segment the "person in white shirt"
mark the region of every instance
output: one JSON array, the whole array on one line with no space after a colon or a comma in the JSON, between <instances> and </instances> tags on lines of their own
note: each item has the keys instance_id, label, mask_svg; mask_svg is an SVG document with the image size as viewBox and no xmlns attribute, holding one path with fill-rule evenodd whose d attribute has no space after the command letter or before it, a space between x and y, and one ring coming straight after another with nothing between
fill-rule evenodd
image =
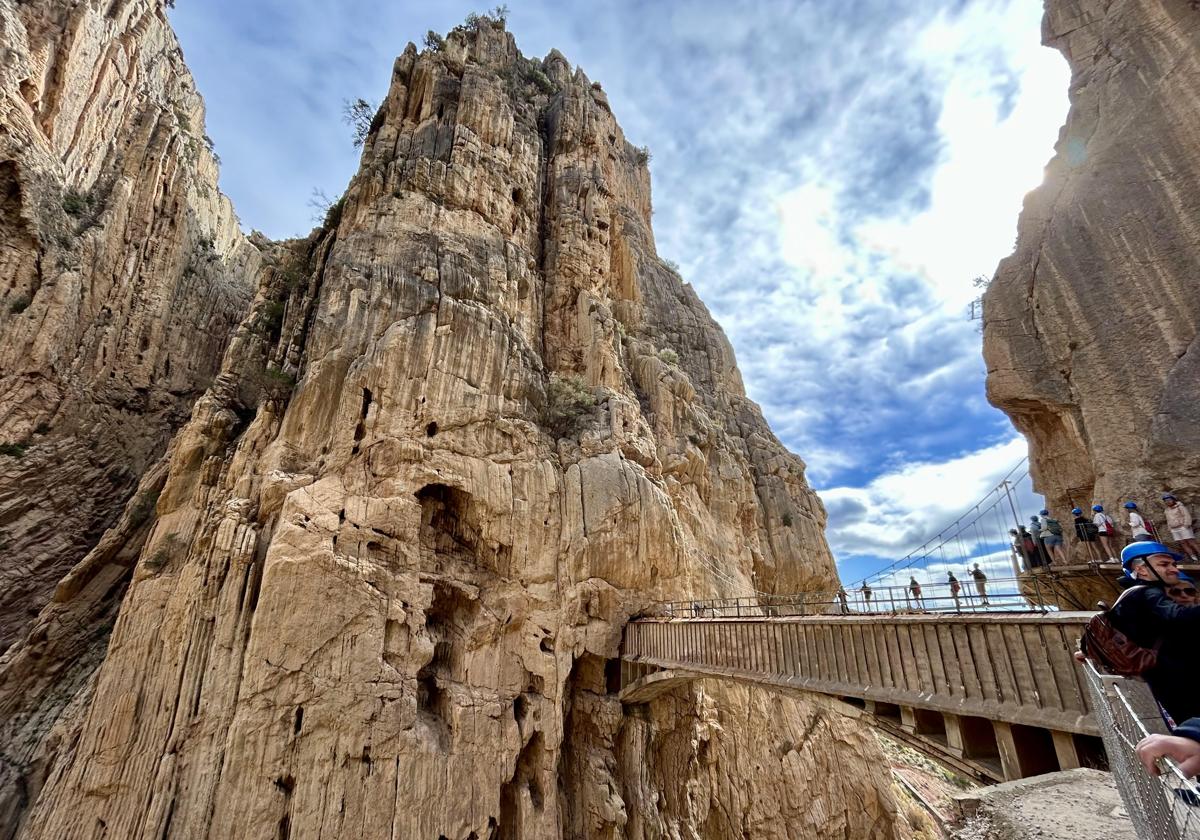
<instances>
[{"instance_id":1,"label":"person in white shirt","mask_svg":"<svg viewBox=\"0 0 1200 840\"><path fill-rule=\"evenodd\" d=\"M1133 541L1152 541L1156 538L1151 531L1151 527L1138 510L1135 502L1129 501L1124 504L1124 508L1128 511L1128 527Z\"/></svg>"},{"instance_id":2,"label":"person in white shirt","mask_svg":"<svg viewBox=\"0 0 1200 840\"><path fill-rule=\"evenodd\" d=\"M1096 504L1092 507L1094 515L1092 520L1097 529L1097 534L1109 562L1116 563L1117 537L1116 526L1112 518L1105 513L1102 505Z\"/></svg>"},{"instance_id":3,"label":"person in white shirt","mask_svg":"<svg viewBox=\"0 0 1200 840\"><path fill-rule=\"evenodd\" d=\"M1161 496L1166 508L1166 521L1173 538L1178 544L1182 553L1195 562L1200 559L1200 550L1195 541L1192 516L1188 508L1178 501L1173 494L1168 493Z\"/></svg>"}]
</instances>

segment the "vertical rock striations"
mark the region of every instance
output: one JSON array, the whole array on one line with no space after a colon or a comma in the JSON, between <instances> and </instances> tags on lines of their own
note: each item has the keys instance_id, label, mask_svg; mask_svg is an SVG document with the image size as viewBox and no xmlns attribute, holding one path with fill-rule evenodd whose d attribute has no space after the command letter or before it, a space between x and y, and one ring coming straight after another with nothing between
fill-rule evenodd
<instances>
[{"instance_id":1,"label":"vertical rock striations","mask_svg":"<svg viewBox=\"0 0 1200 840\"><path fill-rule=\"evenodd\" d=\"M232 330L244 315L252 288L244 275L255 254L242 237L228 200L216 190L216 163L203 134L203 107L158 2L131 0L106 4L0 0L0 202L0 545L0 652L14 641L49 597L56 583L112 525L145 471L157 460L217 370ZM154 507L148 495L142 510Z\"/></svg>"},{"instance_id":2,"label":"vertical rock striations","mask_svg":"<svg viewBox=\"0 0 1200 840\"><path fill-rule=\"evenodd\" d=\"M19 686L38 670L56 626L101 621L108 602L93 581L126 556L138 560L102 665L59 656L90 683L64 711L11 713L0 736L22 744L21 798L10 800L6 828L18 838L371 837L441 838L899 836L904 829L874 740L831 704L725 685L696 685L629 714L613 695L613 661L625 620L657 599L827 587L837 578L823 535L824 509L805 481L803 464L780 445L743 391L730 346L692 290L654 255L646 158L626 141L601 90L555 52L542 62L522 58L502 24L483 18L420 54L411 44L399 59L348 192L308 241L258 245L258 291L216 378L143 486L162 483L151 528L135 526L134 503L60 587L32 633L0 662L0 684ZM20 704L0 692L0 712Z\"/></svg>"},{"instance_id":3,"label":"vertical rock striations","mask_svg":"<svg viewBox=\"0 0 1200 840\"><path fill-rule=\"evenodd\" d=\"M988 395L1030 440L1035 482L1056 510L1098 499L1111 506L1131 498L1144 504L1169 487L1194 498L1200 491L1200 286L1195 258L1200 249L1200 169L1194 144L1200 121L1200 14L1188 0L1047 0L1044 40L1064 53L1072 68L1071 109L1042 186L1028 196L1019 224L1016 252L1001 263L984 299L984 352L988 367Z\"/></svg>"}]
</instances>

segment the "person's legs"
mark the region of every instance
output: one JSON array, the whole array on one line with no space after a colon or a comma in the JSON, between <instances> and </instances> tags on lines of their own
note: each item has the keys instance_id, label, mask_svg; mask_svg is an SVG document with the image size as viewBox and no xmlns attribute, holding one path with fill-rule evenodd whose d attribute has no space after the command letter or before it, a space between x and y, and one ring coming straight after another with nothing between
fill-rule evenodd
<instances>
[{"instance_id":1,"label":"person's legs","mask_svg":"<svg viewBox=\"0 0 1200 840\"><path fill-rule=\"evenodd\" d=\"M1104 534L1100 534L1099 539L1106 559L1115 562L1116 558L1115 549L1115 540L1112 535Z\"/></svg>"},{"instance_id":2,"label":"person's legs","mask_svg":"<svg viewBox=\"0 0 1200 840\"><path fill-rule=\"evenodd\" d=\"M1185 538L1178 541L1182 552L1189 558L1194 559L1200 556L1200 551L1194 538Z\"/></svg>"}]
</instances>

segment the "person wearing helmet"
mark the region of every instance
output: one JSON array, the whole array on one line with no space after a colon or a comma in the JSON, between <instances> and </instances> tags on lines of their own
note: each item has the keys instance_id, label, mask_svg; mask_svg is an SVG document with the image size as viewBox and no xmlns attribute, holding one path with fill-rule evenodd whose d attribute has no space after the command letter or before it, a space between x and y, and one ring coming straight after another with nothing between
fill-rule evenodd
<instances>
[{"instance_id":1,"label":"person wearing helmet","mask_svg":"<svg viewBox=\"0 0 1200 840\"><path fill-rule=\"evenodd\" d=\"M1155 697L1172 719L1179 722L1200 715L1200 647L1194 643L1200 628L1200 606L1182 606L1171 599L1167 589L1180 583L1180 573L1176 565L1180 556L1161 543L1139 540L1123 548L1120 560L1131 585L1108 613L1112 626L1138 645L1158 651L1157 663L1143 674Z\"/></svg>"},{"instance_id":2,"label":"person wearing helmet","mask_svg":"<svg viewBox=\"0 0 1200 840\"><path fill-rule=\"evenodd\" d=\"M1093 521L1084 516L1081 508L1076 507L1071 510L1074 517L1073 521L1075 534L1080 544L1084 546L1090 563L1099 563L1101 559L1096 548L1098 530Z\"/></svg>"},{"instance_id":3,"label":"person wearing helmet","mask_svg":"<svg viewBox=\"0 0 1200 840\"><path fill-rule=\"evenodd\" d=\"M1155 536L1152 532L1152 525L1139 511L1135 502L1129 501L1123 505L1127 512L1127 526L1133 541L1155 541Z\"/></svg>"},{"instance_id":4,"label":"person wearing helmet","mask_svg":"<svg viewBox=\"0 0 1200 840\"><path fill-rule=\"evenodd\" d=\"M1063 547L1063 528L1057 519L1051 517L1048 508L1040 511L1039 517L1033 517L1040 529L1039 534L1048 554L1053 561L1057 561L1061 565L1066 565L1067 559Z\"/></svg>"},{"instance_id":5,"label":"person wearing helmet","mask_svg":"<svg viewBox=\"0 0 1200 840\"><path fill-rule=\"evenodd\" d=\"M1115 522L1104 510L1102 505L1094 504L1091 509L1094 513L1093 522L1097 529L1097 534L1108 561L1113 563L1117 562L1116 554L1117 534Z\"/></svg>"},{"instance_id":6,"label":"person wearing helmet","mask_svg":"<svg viewBox=\"0 0 1200 840\"><path fill-rule=\"evenodd\" d=\"M1034 539L1039 559L1038 565L1043 566L1049 566L1051 563L1050 552L1041 536L1042 526L1040 521L1037 515L1031 515L1028 529Z\"/></svg>"},{"instance_id":7,"label":"person wearing helmet","mask_svg":"<svg viewBox=\"0 0 1200 840\"><path fill-rule=\"evenodd\" d=\"M1192 517L1188 508L1178 501L1174 494L1168 493L1161 496L1165 507L1167 525L1171 532L1172 537L1178 544L1183 553L1194 562L1200 561L1200 550L1195 541Z\"/></svg>"},{"instance_id":8,"label":"person wearing helmet","mask_svg":"<svg viewBox=\"0 0 1200 840\"><path fill-rule=\"evenodd\" d=\"M989 606L987 590L987 575L982 571L977 561L969 572L974 581L978 595L983 606Z\"/></svg>"}]
</instances>

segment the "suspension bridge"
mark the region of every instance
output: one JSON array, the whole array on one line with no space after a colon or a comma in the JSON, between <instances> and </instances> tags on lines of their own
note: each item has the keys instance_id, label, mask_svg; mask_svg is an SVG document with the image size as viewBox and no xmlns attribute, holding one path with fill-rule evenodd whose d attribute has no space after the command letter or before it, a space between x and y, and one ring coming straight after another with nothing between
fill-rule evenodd
<instances>
[{"instance_id":1,"label":"suspension bridge","mask_svg":"<svg viewBox=\"0 0 1200 840\"><path fill-rule=\"evenodd\" d=\"M642 704L677 686L699 679L728 679L788 692L819 693L833 698L880 730L983 782L1010 780L1083 766L1108 766L1100 721L1113 719L1073 652L1097 601L1117 595L1120 566L1074 531L1071 517L1060 515L1067 541L1061 553L1022 544L1020 506L1042 509L1022 460L979 501L920 547L868 575L836 590L780 595L751 591L721 599L670 601L628 624L620 647L620 698L627 704Z\"/></svg>"}]
</instances>

